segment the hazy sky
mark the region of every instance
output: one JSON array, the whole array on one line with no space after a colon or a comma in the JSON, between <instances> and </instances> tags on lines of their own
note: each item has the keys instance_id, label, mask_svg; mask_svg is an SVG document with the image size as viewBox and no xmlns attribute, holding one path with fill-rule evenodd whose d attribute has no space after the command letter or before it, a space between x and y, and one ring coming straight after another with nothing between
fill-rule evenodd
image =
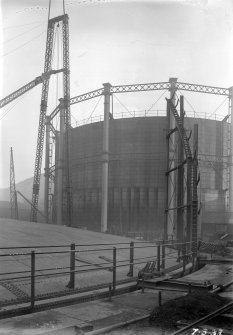
<instances>
[{"instance_id":1,"label":"hazy sky","mask_svg":"<svg viewBox=\"0 0 233 335\"><path fill-rule=\"evenodd\" d=\"M216 0L110 1L98 1L66 0L66 11L69 16L70 34L71 97L102 87L102 83L109 82L113 85L168 81L170 77L178 77L178 81L223 87L233 86L233 0ZM1 98L7 95L43 73L49 0L0 0L1 8L1 49L0 53L1 67ZM9 187L9 167L10 147L13 146L15 166L16 182L33 176L40 106L41 86L38 86L25 95L0 110L0 129L1 133L0 156L0 187ZM183 92L194 109L199 113L213 113L217 109L216 113L227 114L227 101L225 97L205 96ZM135 110L148 109L162 93L157 91L147 95L140 93L117 96L130 111ZM72 121L87 118L93 110L97 101L96 99L86 103L75 105L72 109ZM61 76L51 78L48 114L54 109L61 94L60 84ZM53 68L61 65L61 40L56 36L55 54ZM62 0L52 0L51 17L62 14ZM93 115L100 115L103 111L103 101L101 101ZM164 98L156 108L165 109ZM123 107L116 101L116 109Z\"/></svg>"}]
</instances>

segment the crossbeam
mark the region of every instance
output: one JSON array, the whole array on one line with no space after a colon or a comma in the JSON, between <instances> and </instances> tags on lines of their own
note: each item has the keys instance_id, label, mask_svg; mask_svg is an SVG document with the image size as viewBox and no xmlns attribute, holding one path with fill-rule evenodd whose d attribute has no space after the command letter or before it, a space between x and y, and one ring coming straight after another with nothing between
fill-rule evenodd
<instances>
[{"instance_id":1,"label":"crossbeam","mask_svg":"<svg viewBox=\"0 0 233 335\"><path fill-rule=\"evenodd\" d=\"M201 93L205 93L218 95L222 95L229 96L229 89L227 88L223 88L210 86L193 84L178 82L177 81L177 86L176 84L177 89Z\"/></svg>"},{"instance_id":2,"label":"crossbeam","mask_svg":"<svg viewBox=\"0 0 233 335\"><path fill-rule=\"evenodd\" d=\"M166 90L170 90L170 82L160 82L156 83L147 83L141 84L125 85L111 86L110 93L118 93L141 92L145 91ZM224 88L211 86L194 84L188 83L176 82L176 89L190 91L200 93L229 96L230 93L228 88ZM99 89L74 97L70 99L70 104L73 104L88 100L99 96L103 95L104 89Z\"/></svg>"},{"instance_id":3,"label":"crossbeam","mask_svg":"<svg viewBox=\"0 0 233 335\"><path fill-rule=\"evenodd\" d=\"M70 99L70 105L81 102L87 100L103 95L104 89L98 89L93 91L74 97Z\"/></svg>"}]
</instances>

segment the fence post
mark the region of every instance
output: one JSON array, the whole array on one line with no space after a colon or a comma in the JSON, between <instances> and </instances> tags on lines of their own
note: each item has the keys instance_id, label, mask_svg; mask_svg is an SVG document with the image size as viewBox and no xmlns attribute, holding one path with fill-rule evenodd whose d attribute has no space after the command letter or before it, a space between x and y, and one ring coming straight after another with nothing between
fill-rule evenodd
<instances>
[{"instance_id":1,"label":"fence post","mask_svg":"<svg viewBox=\"0 0 233 335\"><path fill-rule=\"evenodd\" d=\"M183 243L182 245L182 249L183 263L183 276L185 274L186 266L186 249L187 251L186 247L186 243Z\"/></svg>"},{"instance_id":2,"label":"fence post","mask_svg":"<svg viewBox=\"0 0 233 335\"><path fill-rule=\"evenodd\" d=\"M133 277L134 263L134 243L132 240L130 243L130 261L129 276L132 277Z\"/></svg>"},{"instance_id":3,"label":"fence post","mask_svg":"<svg viewBox=\"0 0 233 335\"><path fill-rule=\"evenodd\" d=\"M31 251L31 307L30 305L31 311L33 311L35 303L35 251Z\"/></svg>"},{"instance_id":4,"label":"fence post","mask_svg":"<svg viewBox=\"0 0 233 335\"><path fill-rule=\"evenodd\" d=\"M160 245L158 245L157 248L157 271L160 272Z\"/></svg>"},{"instance_id":5,"label":"fence post","mask_svg":"<svg viewBox=\"0 0 233 335\"><path fill-rule=\"evenodd\" d=\"M142 279L142 293L144 293L145 287L145 279L143 274Z\"/></svg>"},{"instance_id":6,"label":"fence post","mask_svg":"<svg viewBox=\"0 0 233 335\"><path fill-rule=\"evenodd\" d=\"M113 300L111 299L112 295L112 286L113 285L109 284L109 301Z\"/></svg>"},{"instance_id":7,"label":"fence post","mask_svg":"<svg viewBox=\"0 0 233 335\"><path fill-rule=\"evenodd\" d=\"M162 304L162 291L159 291L158 294L158 300L159 308Z\"/></svg>"},{"instance_id":8,"label":"fence post","mask_svg":"<svg viewBox=\"0 0 233 335\"><path fill-rule=\"evenodd\" d=\"M163 239L162 244L162 267L165 271L165 244L164 246L165 242Z\"/></svg>"},{"instance_id":9,"label":"fence post","mask_svg":"<svg viewBox=\"0 0 233 335\"><path fill-rule=\"evenodd\" d=\"M70 246L70 277L69 288L74 289L75 287L75 245L73 242Z\"/></svg>"},{"instance_id":10,"label":"fence post","mask_svg":"<svg viewBox=\"0 0 233 335\"><path fill-rule=\"evenodd\" d=\"M116 247L113 247L113 281L112 288L113 290L112 289L113 294L115 293L116 283Z\"/></svg>"}]
</instances>

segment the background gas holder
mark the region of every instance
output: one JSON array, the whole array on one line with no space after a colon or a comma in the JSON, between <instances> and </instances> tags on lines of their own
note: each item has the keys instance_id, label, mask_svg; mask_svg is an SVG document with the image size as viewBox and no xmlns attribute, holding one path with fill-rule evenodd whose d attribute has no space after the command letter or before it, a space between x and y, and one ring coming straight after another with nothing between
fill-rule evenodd
<instances>
[{"instance_id":1,"label":"background gas holder","mask_svg":"<svg viewBox=\"0 0 233 335\"><path fill-rule=\"evenodd\" d=\"M108 203L108 231L112 233L128 235L133 232L139 232L149 235L154 232L157 237L163 236L166 185L166 116L155 116L153 117L139 117L119 119L111 119L109 123L109 148ZM200 175L199 192L199 220L202 224L199 228L199 235L203 234L207 237L215 232L221 234L229 230L230 215L228 205L229 165L228 161L229 153L229 138L230 134L229 123L225 120L221 121L208 119L185 117L184 126L187 132L192 131L194 123L198 123L198 159ZM73 192L73 226L100 231L101 211L101 172L103 148L103 122L96 122L72 128L71 135L71 157ZM192 148L192 136L190 136L190 145Z\"/></svg>"}]
</instances>

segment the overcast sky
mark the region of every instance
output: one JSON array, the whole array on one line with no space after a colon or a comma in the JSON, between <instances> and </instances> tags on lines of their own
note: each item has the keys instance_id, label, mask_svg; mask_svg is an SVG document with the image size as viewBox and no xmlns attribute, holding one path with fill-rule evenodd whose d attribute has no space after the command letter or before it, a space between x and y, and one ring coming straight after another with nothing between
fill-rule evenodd
<instances>
[{"instance_id":1,"label":"overcast sky","mask_svg":"<svg viewBox=\"0 0 233 335\"><path fill-rule=\"evenodd\" d=\"M110 1L98 1L66 0L66 11L69 16L70 34L71 97L102 87L102 83L109 82L113 85L168 81L170 77L178 77L177 81L223 87L233 86L233 0L216 0ZM0 0L1 6L1 94L2 98L43 73L49 0ZM9 170L10 147L13 147L15 166L16 182L33 176L40 106L41 86L38 86L22 97L0 110L0 129L1 133L0 156L0 187L9 187ZM195 109L197 113L219 113L224 116L228 113L226 97L204 96L183 92L190 104L186 109ZM116 108L121 109L123 104L129 111L147 109L157 100L161 93L157 91L147 95L140 93L118 96L122 103L116 102ZM97 101L95 100L72 107L72 121L88 118L93 111ZM54 109L61 94L61 75L51 78L48 114ZM53 64L54 69L61 66L61 41L56 36L55 54ZM62 14L62 0L52 0L51 17ZM92 115L100 115L104 109L102 100ZM163 97L155 108L165 109L165 101Z\"/></svg>"}]
</instances>

